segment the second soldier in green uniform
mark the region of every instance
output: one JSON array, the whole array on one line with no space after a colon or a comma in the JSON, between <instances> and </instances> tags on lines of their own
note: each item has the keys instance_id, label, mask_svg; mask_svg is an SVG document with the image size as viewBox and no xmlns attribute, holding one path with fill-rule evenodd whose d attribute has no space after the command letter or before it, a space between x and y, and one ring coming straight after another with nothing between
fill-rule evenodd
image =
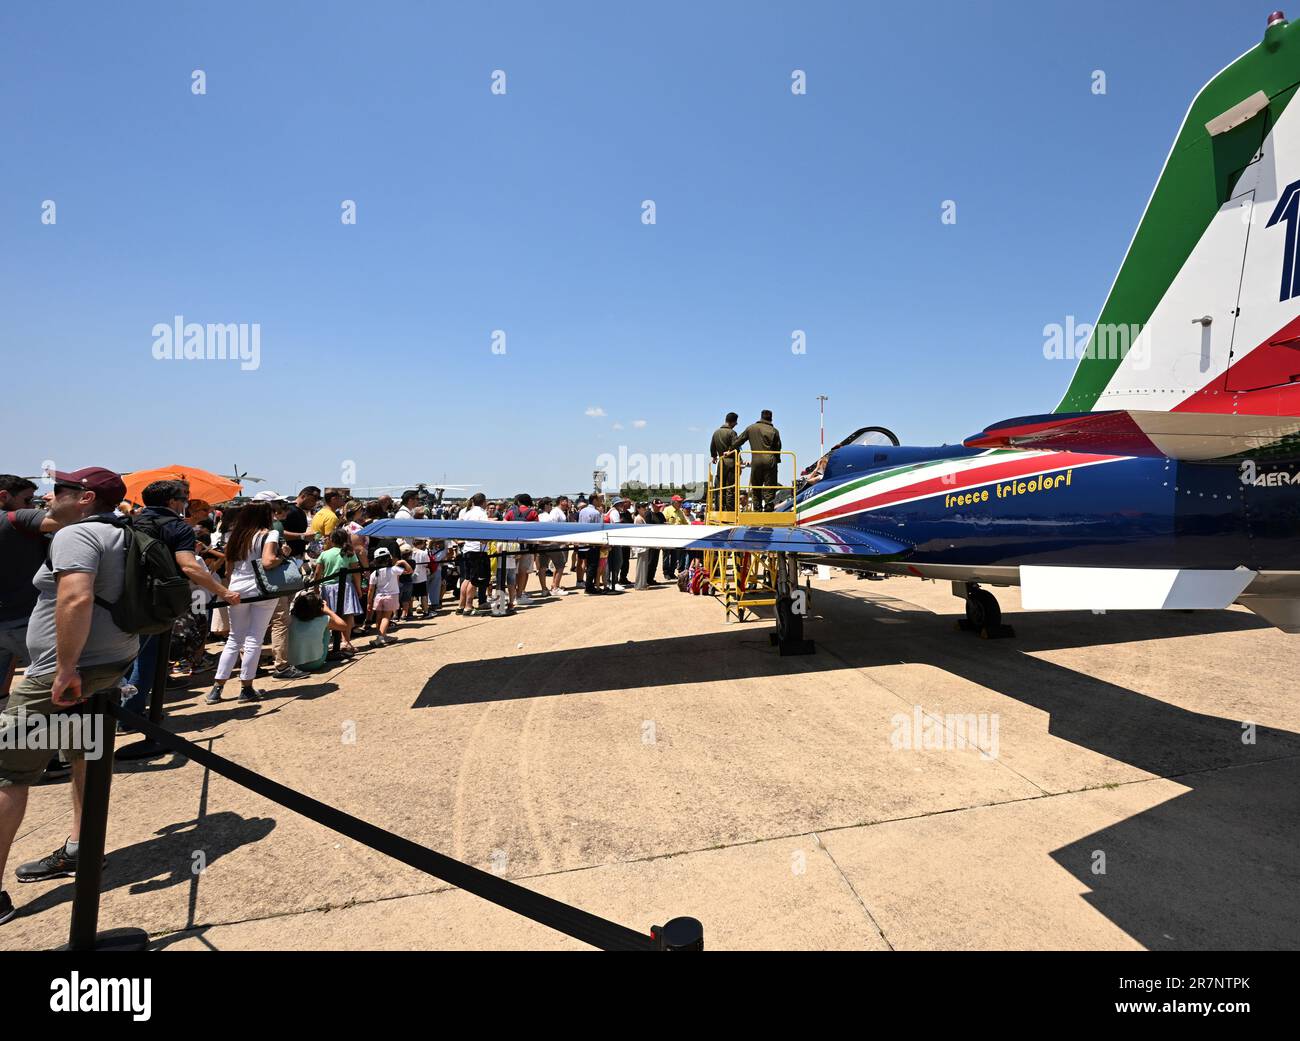
<instances>
[{"instance_id":1,"label":"second soldier in green uniform","mask_svg":"<svg viewBox=\"0 0 1300 1041\"><path fill-rule=\"evenodd\" d=\"M780 433L772 422L772 411L763 409L758 420L741 433L734 446L738 449L748 443L752 453L750 485L752 502L751 509L760 512L772 512L775 505L775 495L777 490L781 443Z\"/></svg>"}]
</instances>

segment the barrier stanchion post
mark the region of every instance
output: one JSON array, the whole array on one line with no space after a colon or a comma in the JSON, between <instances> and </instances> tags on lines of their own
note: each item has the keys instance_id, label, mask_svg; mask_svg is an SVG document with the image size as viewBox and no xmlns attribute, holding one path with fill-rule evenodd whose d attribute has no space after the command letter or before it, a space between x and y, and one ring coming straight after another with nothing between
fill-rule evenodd
<instances>
[{"instance_id":1,"label":"barrier stanchion post","mask_svg":"<svg viewBox=\"0 0 1300 1041\"><path fill-rule=\"evenodd\" d=\"M102 732L100 755L95 759L86 759L80 830L78 840L78 859L67 949L76 951L99 950L143 950L147 945L147 933L138 928L120 928L98 932L100 894L115 746L115 721L106 711L110 692L98 691L93 696L89 718L98 722Z\"/></svg>"},{"instance_id":2,"label":"barrier stanchion post","mask_svg":"<svg viewBox=\"0 0 1300 1041\"><path fill-rule=\"evenodd\" d=\"M672 951L704 951L704 946L702 922L692 917L676 917L662 926L651 926L651 936L659 950Z\"/></svg>"},{"instance_id":3,"label":"barrier stanchion post","mask_svg":"<svg viewBox=\"0 0 1300 1041\"><path fill-rule=\"evenodd\" d=\"M148 717L151 722L161 725L166 686L170 671L170 655L171 633L170 628L155 637L156 656L148 705ZM158 757L166 753L166 749L146 736L141 740L125 747L117 754L117 758L124 761L133 761ZM107 719L106 725L112 721Z\"/></svg>"}]
</instances>

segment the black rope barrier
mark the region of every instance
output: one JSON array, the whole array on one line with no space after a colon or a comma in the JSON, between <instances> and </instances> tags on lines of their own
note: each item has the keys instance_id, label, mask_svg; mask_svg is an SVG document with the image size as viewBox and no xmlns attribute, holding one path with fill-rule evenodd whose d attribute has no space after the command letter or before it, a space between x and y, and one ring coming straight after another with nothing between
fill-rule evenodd
<instances>
[{"instance_id":1,"label":"black rope barrier","mask_svg":"<svg viewBox=\"0 0 1300 1041\"><path fill-rule=\"evenodd\" d=\"M703 926L694 918L678 917L644 934L541 894L413 842L245 768L162 728L161 723L170 637L170 632L160 634L147 718L122 707L110 691L95 692L89 711L111 718L144 735L142 754L130 755L133 745L124 758L145 758L169 749L272 801L405 864L530 919L603 950L703 950ZM82 824L68 945L69 950L140 950L147 945L147 935L134 927L97 931L115 737L110 726L100 758L87 762ZM340 614L344 603L344 583L349 576L374 570L373 565L344 569L327 577L318 577L278 592L241 598L241 603L278 599L333 581L338 584Z\"/></svg>"},{"instance_id":2,"label":"black rope barrier","mask_svg":"<svg viewBox=\"0 0 1300 1041\"><path fill-rule=\"evenodd\" d=\"M539 923L603 950L703 950L702 927L694 918L676 918L647 935L536 892L418 844L272 780L167 731L146 718L121 707L111 698L98 694L94 707L144 733L149 739L274 802L407 865ZM85 817L73 909L72 950L93 948L99 897L99 866L102 858L111 766L96 769L94 791L88 776L85 797ZM111 745L101 760L111 761Z\"/></svg>"}]
</instances>

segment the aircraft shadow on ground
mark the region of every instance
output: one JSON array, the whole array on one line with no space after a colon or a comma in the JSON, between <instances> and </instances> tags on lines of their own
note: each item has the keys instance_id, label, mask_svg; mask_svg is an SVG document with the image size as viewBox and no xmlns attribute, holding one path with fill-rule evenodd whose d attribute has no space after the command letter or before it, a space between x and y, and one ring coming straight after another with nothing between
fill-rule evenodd
<instances>
[{"instance_id":1,"label":"aircraft shadow on ground","mask_svg":"<svg viewBox=\"0 0 1300 1041\"><path fill-rule=\"evenodd\" d=\"M767 622L714 633L446 664L425 683L413 709L592 692L767 677L814 678L816 673L913 663L941 670L1047 713L1051 735L1155 775L1170 777L1191 790L1053 852L1053 859L1086 889L1084 900L1148 948L1293 948L1300 944L1300 821L1294 793L1300 789L1300 734L1256 726L1254 745L1243 743L1243 721L1199 713L1025 653L1268 628L1261 620L1241 612L1012 615L1018 639L989 642L955 630L955 620L888 598L878 601L818 591L816 605L824 614L808 631L819 643L813 656L781 658L769 644ZM1094 874L1095 851L1106 853L1106 875Z\"/></svg>"}]
</instances>

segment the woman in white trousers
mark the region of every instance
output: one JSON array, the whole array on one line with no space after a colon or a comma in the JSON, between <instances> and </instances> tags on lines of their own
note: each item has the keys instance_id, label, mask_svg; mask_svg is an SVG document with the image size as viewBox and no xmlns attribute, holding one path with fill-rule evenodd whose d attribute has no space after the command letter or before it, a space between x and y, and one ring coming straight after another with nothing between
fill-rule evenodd
<instances>
[{"instance_id":1,"label":"woman in white trousers","mask_svg":"<svg viewBox=\"0 0 1300 1041\"><path fill-rule=\"evenodd\" d=\"M277 603L277 597L253 602L233 604L229 608L230 632L219 659L213 687L205 699L208 704L220 702L225 682L232 676L237 659L242 659L240 670L241 691L237 700L242 703L258 702L261 696L254 686L263 640ZM272 519L269 502L251 502L241 507L230 529L226 544L229 589L243 597L253 598L259 595L255 563L268 570L281 562L279 533L271 527Z\"/></svg>"}]
</instances>

